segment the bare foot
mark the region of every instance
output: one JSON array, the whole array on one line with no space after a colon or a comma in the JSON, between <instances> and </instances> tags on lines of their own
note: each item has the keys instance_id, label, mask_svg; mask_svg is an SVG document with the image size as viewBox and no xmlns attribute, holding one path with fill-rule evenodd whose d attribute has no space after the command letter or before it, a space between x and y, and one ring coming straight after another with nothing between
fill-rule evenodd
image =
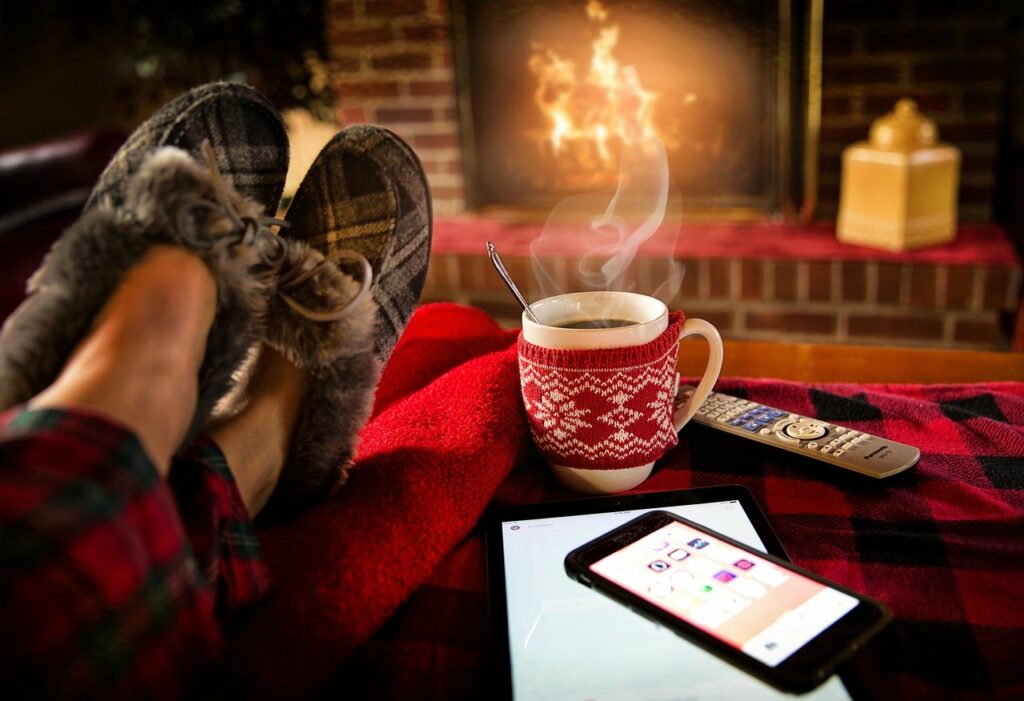
<instances>
[{"instance_id":1,"label":"bare foot","mask_svg":"<svg viewBox=\"0 0 1024 701\"><path fill-rule=\"evenodd\" d=\"M278 352L264 345L246 391L246 403L241 412L207 432L223 451L249 513L254 516L263 508L272 493L289 454L290 447L309 382L308 372L295 365Z\"/></svg>"},{"instance_id":2,"label":"bare foot","mask_svg":"<svg viewBox=\"0 0 1024 701\"><path fill-rule=\"evenodd\" d=\"M130 270L97 317L89 335L76 347L57 380L29 403L29 408L75 408L97 412L129 428L136 434L163 476L168 472L171 458L186 434L194 412L198 393L198 371L204 354L207 335L216 311L216 285L205 263L179 247L155 246Z\"/></svg>"}]
</instances>

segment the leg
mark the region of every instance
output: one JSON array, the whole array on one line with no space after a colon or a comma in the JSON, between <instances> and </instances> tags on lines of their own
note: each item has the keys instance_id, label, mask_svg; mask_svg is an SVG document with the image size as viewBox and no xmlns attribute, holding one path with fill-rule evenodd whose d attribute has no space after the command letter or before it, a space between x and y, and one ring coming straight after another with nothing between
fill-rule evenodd
<instances>
[{"instance_id":1,"label":"leg","mask_svg":"<svg viewBox=\"0 0 1024 701\"><path fill-rule=\"evenodd\" d=\"M264 345L246 392L246 403L243 409L229 420L212 428L207 434L224 453L249 514L254 517L263 508L276 485L289 451L309 382L309 373L289 361L276 351Z\"/></svg>"},{"instance_id":2,"label":"leg","mask_svg":"<svg viewBox=\"0 0 1024 701\"><path fill-rule=\"evenodd\" d=\"M98 316L92 332L77 346L57 380L28 404L31 409L62 408L91 410L115 421L136 433L163 476L168 472L171 456L180 444L191 421L198 392L197 374L216 307L216 286L208 269L199 259L179 248L161 246L153 248L138 265L132 268Z\"/></svg>"}]
</instances>

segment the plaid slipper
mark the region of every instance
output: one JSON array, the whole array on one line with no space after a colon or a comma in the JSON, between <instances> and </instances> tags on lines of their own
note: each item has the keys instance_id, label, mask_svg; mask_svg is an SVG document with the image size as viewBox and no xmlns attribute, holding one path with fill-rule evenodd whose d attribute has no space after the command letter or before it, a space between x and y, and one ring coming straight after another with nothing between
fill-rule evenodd
<instances>
[{"instance_id":1,"label":"plaid slipper","mask_svg":"<svg viewBox=\"0 0 1024 701\"><path fill-rule=\"evenodd\" d=\"M52 382L128 270L155 244L174 244L187 249L205 262L217 283L217 311L207 342L199 379L199 401L185 442L195 438L218 400L231 388L233 375L262 332L269 297L276 289L279 268L287 247L267 228L268 220L261 217L263 206L238 194L219 176L212 148L207 149L207 168L202 167L180 149L165 147L143 161L124 189L122 207L98 206L88 211L61 236L29 283L29 295L0 329L0 411L29 400Z\"/></svg>"},{"instance_id":2,"label":"plaid slipper","mask_svg":"<svg viewBox=\"0 0 1024 701\"><path fill-rule=\"evenodd\" d=\"M183 150L200 163L206 162L200 148L207 142L213 147L218 169L241 195L263 205L264 211L271 215L276 213L284 185L289 159L289 145L284 124L270 102L258 92L245 85L221 82L203 85L189 91L162 107L135 130L114 156L99 178L85 206L86 212L102 204L117 208L124 203L129 179L137 172L144 161L162 146L173 146Z\"/></svg>"},{"instance_id":3,"label":"plaid slipper","mask_svg":"<svg viewBox=\"0 0 1024 701\"><path fill-rule=\"evenodd\" d=\"M305 240L344 270L355 276L359 270L344 258L344 251L356 251L368 260L373 272L372 294L379 308L375 337L376 354L382 363L386 362L418 301L425 279L431 243L432 206L428 183L418 157L398 136L383 128L369 125L355 125L342 130L324 147L300 185L285 216L292 226L285 232L288 237Z\"/></svg>"},{"instance_id":4,"label":"plaid slipper","mask_svg":"<svg viewBox=\"0 0 1024 701\"><path fill-rule=\"evenodd\" d=\"M306 305L315 308L337 306L341 300L328 300L330 288L351 289L340 297L351 300L344 318L318 328L302 315L286 316L279 302L273 303L268 319L268 343L311 372L310 386L288 461L265 512L272 516L293 513L331 494L345 482L363 425L369 419L379 375L417 303L424 282L430 247L432 212L428 185L418 158L395 134L378 127L362 125L341 130L322 150L299 187L285 218L291 226L281 233L293 241L304 241L326 258L321 275L293 288L307 296ZM373 298L363 304L351 290L352 278L368 284ZM319 291L310 288L314 281Z\"/></svg>"}]
</instances>

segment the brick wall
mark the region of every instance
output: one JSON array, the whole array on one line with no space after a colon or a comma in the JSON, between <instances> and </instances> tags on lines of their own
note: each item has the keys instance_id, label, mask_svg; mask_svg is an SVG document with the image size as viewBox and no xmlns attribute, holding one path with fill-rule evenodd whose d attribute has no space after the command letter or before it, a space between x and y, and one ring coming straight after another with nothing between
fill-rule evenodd
<instances>
[{"instance_id":1,"label":"brick wall","mask_svg":"<svg viewBox=\"0 0 1024 701\"><path fill-rule=\"evenodd\" d=\"M442 215L462 211L464 204L460 141L456 109L449 12L446 0L329 0L326 8L327 42L337 98L337 116L340 124L368 122L387 126L408 141L419 155L428 174L434 199L435 213Z\"/></svg>"},{"instance_id":2,"label":"brick wall","mask_svg":"<svg viewBox=\"0 0 1024 701\"><path fill-rule=\"evenodd\" d=\"M958 146L963 152L962 173L959 194L960 218L965 221L990 221L993 207L1002 110L1006 88L1009 46L1008 13L1003 0L827 0L825 4L819 208L815 216L826 219L835 217L838 200L841 150L849 143L866 138L871 121L891 109L896 99L905 95L916 99L920 109L937 122L940 139Z\"/></svg>"}]
</instances>

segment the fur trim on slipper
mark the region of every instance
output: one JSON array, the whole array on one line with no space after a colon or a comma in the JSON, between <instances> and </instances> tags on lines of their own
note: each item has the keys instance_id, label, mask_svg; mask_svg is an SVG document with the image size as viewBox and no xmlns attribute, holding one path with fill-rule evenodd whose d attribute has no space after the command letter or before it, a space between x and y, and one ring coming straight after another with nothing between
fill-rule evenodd
<instances>
[{"instance_id":1,"label":"fur trim on slipper","mask_svg":"<svg viewBox=\"0 0 1024 701\"><path fill-rule=\"evenodd\" d=\"M239 232L239 224L256 226L263 207L218 182L219 174L201 166L180 149L166 147L152 154L129 183L124 207L116 209L101 207L86 212L56 243L29 282L29 296L5 324L0 334L0 410L27 401L54 381L77 344L89 331L95 318L127 272L155 244L179 244L202 259L210 269L218 286L218 307L200 372L200 397L186 441L194 439L216 403L232 387L232 377L262 329L261 323L276 280L276 264L267 262L259 244Z\"/></svg>"},{"instance_id":2,"label":"fur trim on slipper","mask_svg":"<svg viewBox=\"0 0 1024 701\"><path fill-rule=\"evenodd\" d=\"M310 373L309 391L304 403L288 460L265 511L273 516L287 516L331 496L346 480L358 442L358 434L370 415L381 366L373 351L374 330L378 309L368 289L369 279L359 283L302 241L286 240L286 251L278 294L272 298L268 312L266 339L267 344ZM329 319L322 318L316 310L336 310Z\"/></svg>"}]
</instances>

